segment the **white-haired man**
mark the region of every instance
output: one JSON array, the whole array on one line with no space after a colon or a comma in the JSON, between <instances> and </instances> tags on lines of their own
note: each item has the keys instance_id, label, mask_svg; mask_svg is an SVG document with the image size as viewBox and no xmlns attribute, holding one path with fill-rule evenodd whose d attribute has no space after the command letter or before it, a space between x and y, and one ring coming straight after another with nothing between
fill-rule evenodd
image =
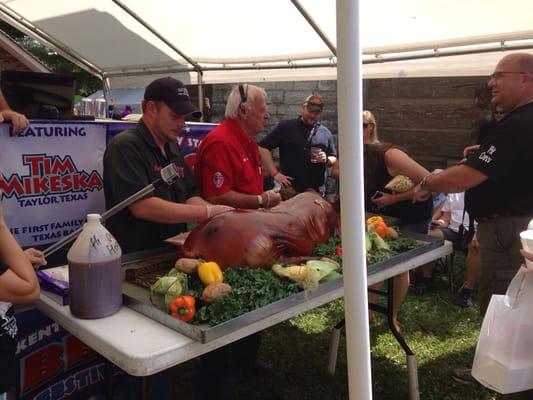
<instances>
[{"instance_id":1,"label":"white-haired man","mask_svg":"<svg viewBox=\"0 0 533 400\"><path fill-rule=\"evenodd\" d=\"M202 141L198 151L194 170L197 183L204 198L215 204L222 204L238 208L258 209L272 207L280 203L281 198L278 192L263 190L263 181L262 166L257 143L254 140L254 136L264 130L264 126L269 116L266 104L266 93L262 88L248 84L242 84L233 88L228 97L225 113L225 120ZM227 375L232 367L251 373L263 375L272 371L257 355L261 342L261 335L257 333L207 354L201 358L201 381L211 381L210 385L200 384L200 399L218 400L234 398L229 385Z\"/></svg>"},{"instance_id":2,"label":"white-haired man","mask_svg":"<svg viewBox=\"0 0 533 400\"><path fill-rule=\"evenodd\" d=\"M196 182L204 198L212 203L228 205L233 207L254 209L259 208L270 208L278 204L281 200L280 195L273 191L264 191L262 167L258 146L253 137L263 131L269 116L266 105L266 92L261 88L253 85L245 84L234 87L228 98L225 114L225 120L202 141L197 154L195 165Z\"/></svg>"}]
</instances>

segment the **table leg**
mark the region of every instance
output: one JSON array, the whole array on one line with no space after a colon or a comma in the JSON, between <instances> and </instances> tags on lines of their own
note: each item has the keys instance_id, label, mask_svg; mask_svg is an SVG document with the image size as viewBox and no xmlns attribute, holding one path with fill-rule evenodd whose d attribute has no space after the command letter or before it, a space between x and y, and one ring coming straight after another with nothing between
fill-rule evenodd
<instances>
[{"instance_id":1,"label":"table leg","mask_svg":"<svg viewBox=\"0 0 533 400\"><path fill-rule=\"evenodd\" d=\"M396 329L393 323L393 297L394 289L393 278L389 278L387 281L387 319L389 328L396 339L406 354L407 360L408 379L409 387L409 400L419 400L420 398L418 379L418 375L416 359L415 355L406 343L403 337Z\"/></svg>"},{"instance_id":2,"label":"table leg","mask_svg":"<svg viewBox=\"0 0 533 400\"><path fill-rule=\"evenodd\" d=\"M368 305L371 310L378 312L387 316L387 320L389 328L395 338L405 352L407 359L408 380L409 388L409 400L419 400L420 398L416 357L409 347L400 333L396 329L393 323L393 295L394 289L393 278L387 279L387 289L386 293L380 290L370 289L371 291L382 295L386 295L387 299L387 307L378 304L370 303ZM330 339L330 345L328 357L327 372L330 376L335 373L340 333L345 324L344 318L336 325L332 331Z\"/></svg>"},{"instance_id":3,"label":"table leg","mask_svg":"<svg viewBox=\"0 0 533 400\"><path fill-rule=\"evenodd\" d=\"M104 360L104 378L105 394L105 398L108 399L113 399L113 383L114 377L113 364L110 362L106 360L105 362Z\"/></svg>"},{"instance_id":4,"label":"table leg","mask_svg":"<svg viewBox=\"0 0 533 400\"><path fill-rule=\"evenodd\" d=\"M140 392L140 400L145 400L148 398L147 395L147 381L146 377L142 376L144 377L139 377Z\"/></svg>"},{"instance_id":5,"label":"table leg","mask_svg":"<svg viewBox=\"0 0 533 400\"><path fill-rule=\"evenodd\" d=\"M331 333L328 359L327 368L327 374L331 376L335 374L337 358L340 337L341 331L345 321L344 319L336 325L333 329Z\"/></svg>"}]
</instances>

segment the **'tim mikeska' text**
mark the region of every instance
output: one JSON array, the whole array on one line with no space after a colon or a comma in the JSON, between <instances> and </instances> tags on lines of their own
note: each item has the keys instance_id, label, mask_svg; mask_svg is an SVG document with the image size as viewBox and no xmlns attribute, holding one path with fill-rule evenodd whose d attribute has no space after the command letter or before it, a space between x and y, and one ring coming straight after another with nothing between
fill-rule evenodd
<instances>
[{"instance_id":1,"label":"'tim mikeska' text","mask_svg":"<svg viewBox=\"0 0 533 400\"><path fill-rule=\"evenodd\" d=\"M26 175L14 174L0 181L0 186L4 197L9 198L15 196L21 207L60 203L68 201L79 200L86 198L86 191L101 190L103 186L103 181L98 171L94 170L90 172L78 170L72 158L68 155L63 158L56 156L48 156L44 154L27 154L22 156L23 165L27 166L30 174Z\"/></svg>"}]
</instances>

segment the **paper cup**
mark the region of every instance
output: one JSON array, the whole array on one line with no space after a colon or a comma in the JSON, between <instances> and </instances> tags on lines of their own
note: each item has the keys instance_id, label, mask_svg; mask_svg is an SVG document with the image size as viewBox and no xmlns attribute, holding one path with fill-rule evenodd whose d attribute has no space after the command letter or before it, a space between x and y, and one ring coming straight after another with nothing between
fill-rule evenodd
<instances>
[{"instance_id":1,"label":"paper cup","mask_svg":"<svg viewBox=\"0 0 533 400\"><path fill-rule=\"evenodd\" d=\"M522 248L527 251L533 253L533 230L525 230L527 231L522 231L520 234L521 244L522 242ZM526 264L528 268L529 269L533 270L533 261L527 260L526 258Z\"/></svg>"}]
</instances>

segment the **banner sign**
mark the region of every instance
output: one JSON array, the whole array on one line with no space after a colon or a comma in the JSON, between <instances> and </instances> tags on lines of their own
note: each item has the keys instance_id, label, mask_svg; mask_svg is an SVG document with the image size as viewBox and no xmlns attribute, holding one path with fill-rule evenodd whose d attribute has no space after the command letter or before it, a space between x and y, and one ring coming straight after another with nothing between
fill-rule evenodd
<instances>
[{"instance_id":1,"label":"banner sign","mask_svg":"<svg viewBox=\"0 0 533 400\"><path fill-rule=\"evenodd\" d=\"M32 123L16 137L9 137L8 125L4 124L0 126L0 170L2 177L0 188L2 192L2 203L7 224L21 246L35 246L52 243L80 227L84 222L87 213L101 213L104 209L102 162L105 145L105 125L66 123Z\"/></svg>"},{"instance_id":2,"label":"banner sign","mask_svg":"<svg viewBox=\"0 0 533 400\"><path fill-rule=\"evenodd\" d=\"M28 127L16 137L9 137L8 124L0 124L0 164L2 200L6 222L19 244L24 247L48 245L57 241L82 226L88 213L102 213L106 210L103 189L103 156L106 144L113 136L136 124L131 122L89 123L32 121ZM183 130L178 139L178 143L189 167L193 168L197 150L204 136L217 125L213 124L197 124L191 123Z\"/></svg>"},{"instance_id":3,"label":"banner sign","mask_svg":"<svg viewBox=\"0 0 533 400\"><path fill-rule=\"evenodd\" d=\"M19 330L17 337L17 352L16 359L18 375L16 383L17 393L17 399L26 400L86 399L93 395L102 393L104 378L104 359L93 350L36 309L16 314Z\"/></svg>"}]
</instances>

